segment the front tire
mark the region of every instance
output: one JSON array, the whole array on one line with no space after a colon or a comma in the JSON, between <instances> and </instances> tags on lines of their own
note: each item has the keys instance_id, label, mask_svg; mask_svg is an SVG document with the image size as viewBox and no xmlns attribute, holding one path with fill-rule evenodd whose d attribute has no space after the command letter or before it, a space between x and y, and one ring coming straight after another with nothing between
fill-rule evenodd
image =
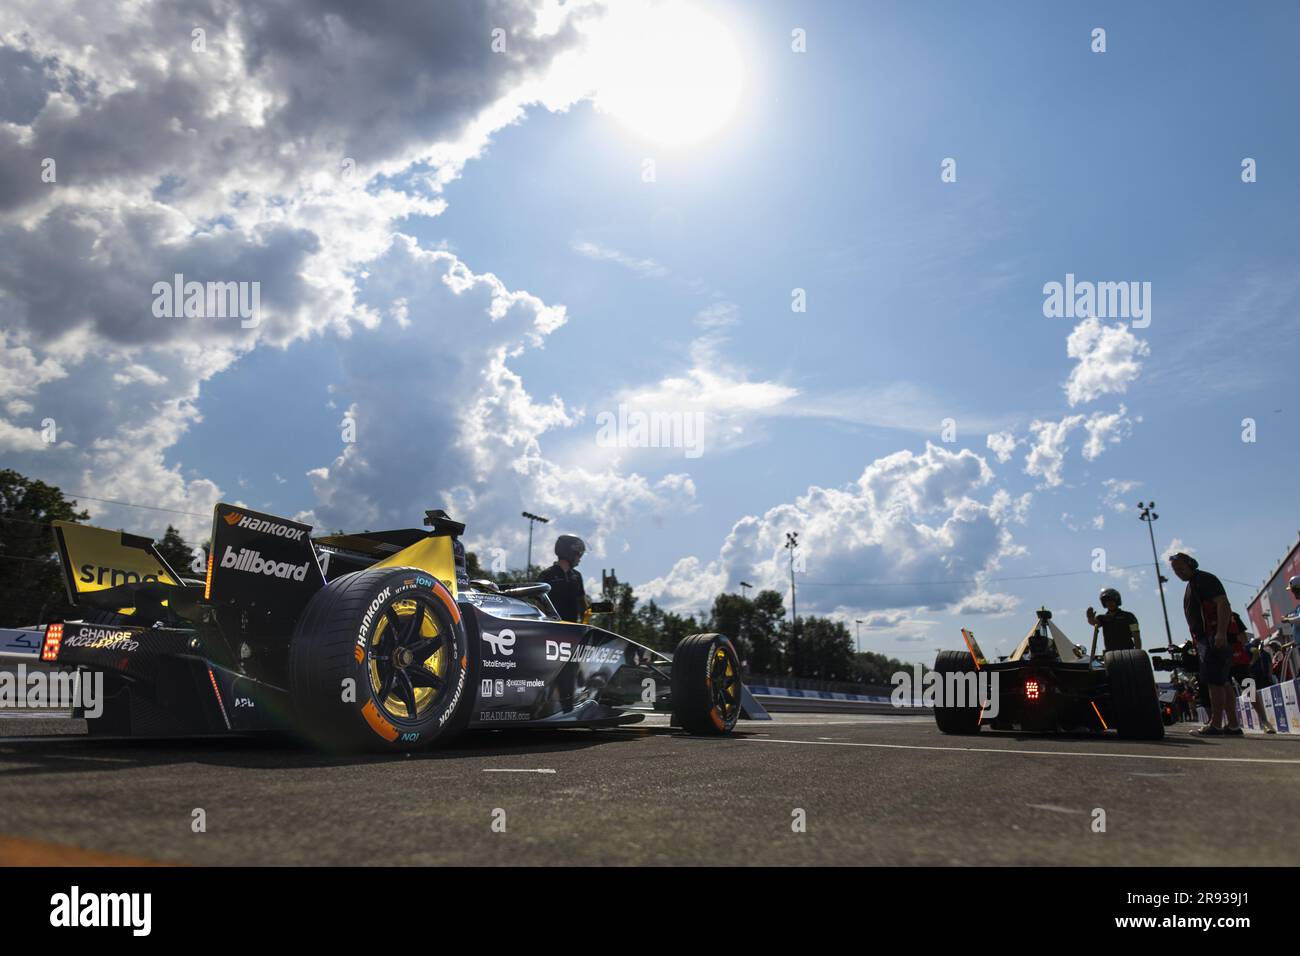
<instances>
[{"instance_id":1,"label":"front tire","mask_svg":"<svg viewBox=\"0 0 1300 956\"><path fill-rule=\"evenodd\" d=\"M673 721L689 734L718 736L731 733L739 717L741 706L741 683L739 658L734 646L728 638L719 634L698 634L686 637L678 644L673 657L672 682Z\"/></svg>"},{"instance_id":2,"label":"front tire","mask_svg":"<svg viewBox=\"0 0 1300 956\"><path fill-rule=\"evenodd\" d=\"M450 590L428 572L415 568L373 568L340 576L314 595L300 617L290 644L289 671L291 696L302 732L316 745L332 750L404 751L444 742L464 728L471 708L472 688L467 687L469 662L466 632Z\"/></svg>"},{"instance_id":3,"label":"front tire","mask_svg":"<svg viewBox=\"0 0 1300 956\"><path fill-rule=\"evenodd\" d=\"M1110 692L1112 718L1119 736L1126 739L1150 740L1163 739L1164 727L1152 665L1147 654L1138 649L1105 652L1104 661Z\"/></svg>"}]
</instances>

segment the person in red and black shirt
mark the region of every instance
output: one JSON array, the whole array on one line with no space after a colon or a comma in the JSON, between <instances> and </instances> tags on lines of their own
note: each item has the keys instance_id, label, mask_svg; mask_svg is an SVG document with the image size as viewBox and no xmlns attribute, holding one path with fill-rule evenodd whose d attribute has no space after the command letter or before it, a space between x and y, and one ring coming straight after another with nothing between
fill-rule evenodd
<instances>
[{"instance_id":1,"label":"person in red and black shirt","mask_svg":"<svg viewBox=\"0 0 1300 956\"><path fill-rule=\"evenodd\" d=\"M1184 610L1189 629L1196 644L1200 660L1200 677L1202 684L1208 687L1210 702L1210 724L1191 732L1200 736L1244 736L1237 720L1235 693L1230 675L1232 664L1232 641L1239 636L1231 633L1233 615L1223 585L1217 577L1199 569L1198 562L1188 554L1180 552L1170 557L1170 565L1176 576L1187 583L1184 598Z\"/></svg>"}]
</instances>

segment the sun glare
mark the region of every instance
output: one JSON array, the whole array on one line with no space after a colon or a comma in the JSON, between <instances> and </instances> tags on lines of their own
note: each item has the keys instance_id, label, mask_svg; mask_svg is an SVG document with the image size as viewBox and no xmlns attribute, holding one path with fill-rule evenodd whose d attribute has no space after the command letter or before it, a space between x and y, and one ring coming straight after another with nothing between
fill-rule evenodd
<instances>
[{"instance_id":1,"label":"sun glare","mask_svg":"<svg viewBox=\"0 0 1300 956\"><path fill-rule=\"evenodd\" d=\"M592 54L599 64L595 106L635 134L660 145L675 146L694 144L720 129L735 112L742 89L742 63L729 31L716 19L685 1L652 4L632 3L617 6L592 37Z\"/></svg>"}]
</instances>

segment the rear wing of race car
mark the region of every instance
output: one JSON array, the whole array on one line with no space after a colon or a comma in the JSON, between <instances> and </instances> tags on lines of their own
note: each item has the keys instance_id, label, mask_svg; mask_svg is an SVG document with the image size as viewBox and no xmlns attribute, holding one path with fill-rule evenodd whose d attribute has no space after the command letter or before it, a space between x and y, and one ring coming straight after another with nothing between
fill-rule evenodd
<instances>
[{"instance_id":1,"label":"rear wing of race car","mask_svg":"<svg viewBox=\"0 0 1300 956\"><path fill-rule=\"evenodd\" d=\"M215 507L204 597L209 604L261 609L277 617L294 619L318 590L340 573L365 567L412 567L424 569L443 581L455 596L457 578L453 539L465 527L444 517L433 523L433 530L409 529L311 537L311 525L221 502Z\"/></svg>"},{"instance_id":2,"label":"rear wing of race car","mask_svg":"<svg viewBox=\"0 0 1300 956\"><path fill-rule=\"evenodd\" d=\"M53 527L70 603L83 607L115 611L128 616L140 610L183 604L197 597L197 589L187 588L180 576L157 550L151 538L65 521L54 521Z\"/></svg>"},{"instance_id":3,"label":"rear wing of race car","mask_svg":"<svg viewBox=\"0 0 1300 956\"><path fill-rule=\"evenodd\" d=\"M961 632L977 669L978 670L985 666L988 662L977 642L974 633L962 627Z\"/></svg>"},{"instance_id":4,"label":"rear wing of race car","mask_svg":"<svg viewBox=\"0 0 1300 956\"><path fill-rule=\"evenodd\" d=\"M294 619L326 581L310 536L311 526L283 518L220 502L214 509L210 549L204 585L204 601L211 605L255 609L283 618Z\"/></svg>"},{"instance_id":5,"label":"rear wing of race car","mask_svg":"<svg viewBox=\"0 0 1300 956\"><path fill-rule=\"evenodd\" d=\"M432 530L412 529L335 535L312 539L311 525L221 502L214 507L210 549L202 588L188 584L157 550L152 538L65 521L54 521L54 531L70 602L76 606L113 611L129 616L139 612L141 622L166 616L164 608L188 618L199 600L212 606L255 610L275 618L294 620L327 579L360 567L409 566L429 571L457 594L457 537L465 527L436 511L425 517ZM331 556L339 558L340 568L329 568Z\"/></svg>"}]
</instances>

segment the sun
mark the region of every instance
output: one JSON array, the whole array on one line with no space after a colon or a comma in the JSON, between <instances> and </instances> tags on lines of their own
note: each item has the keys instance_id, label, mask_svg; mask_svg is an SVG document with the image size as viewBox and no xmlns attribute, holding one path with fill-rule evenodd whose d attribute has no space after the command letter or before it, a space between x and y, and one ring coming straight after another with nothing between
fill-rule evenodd
<instances>
[{"instance_id":1,"label":"sun","mask_svg":"<svg viewBox=\"0 0 1300 956\"><path fill-rule=\"evenodd\" d=\"M736 111L743 87L742 61L730 32L715 18L687 2L637 3L622 0L592 35L590 51L596 66L597 85L593 99L596 109L609 115L634 134L662 146L681 146L697 143L722 128Z\"/></svg>"}]
</instances>

